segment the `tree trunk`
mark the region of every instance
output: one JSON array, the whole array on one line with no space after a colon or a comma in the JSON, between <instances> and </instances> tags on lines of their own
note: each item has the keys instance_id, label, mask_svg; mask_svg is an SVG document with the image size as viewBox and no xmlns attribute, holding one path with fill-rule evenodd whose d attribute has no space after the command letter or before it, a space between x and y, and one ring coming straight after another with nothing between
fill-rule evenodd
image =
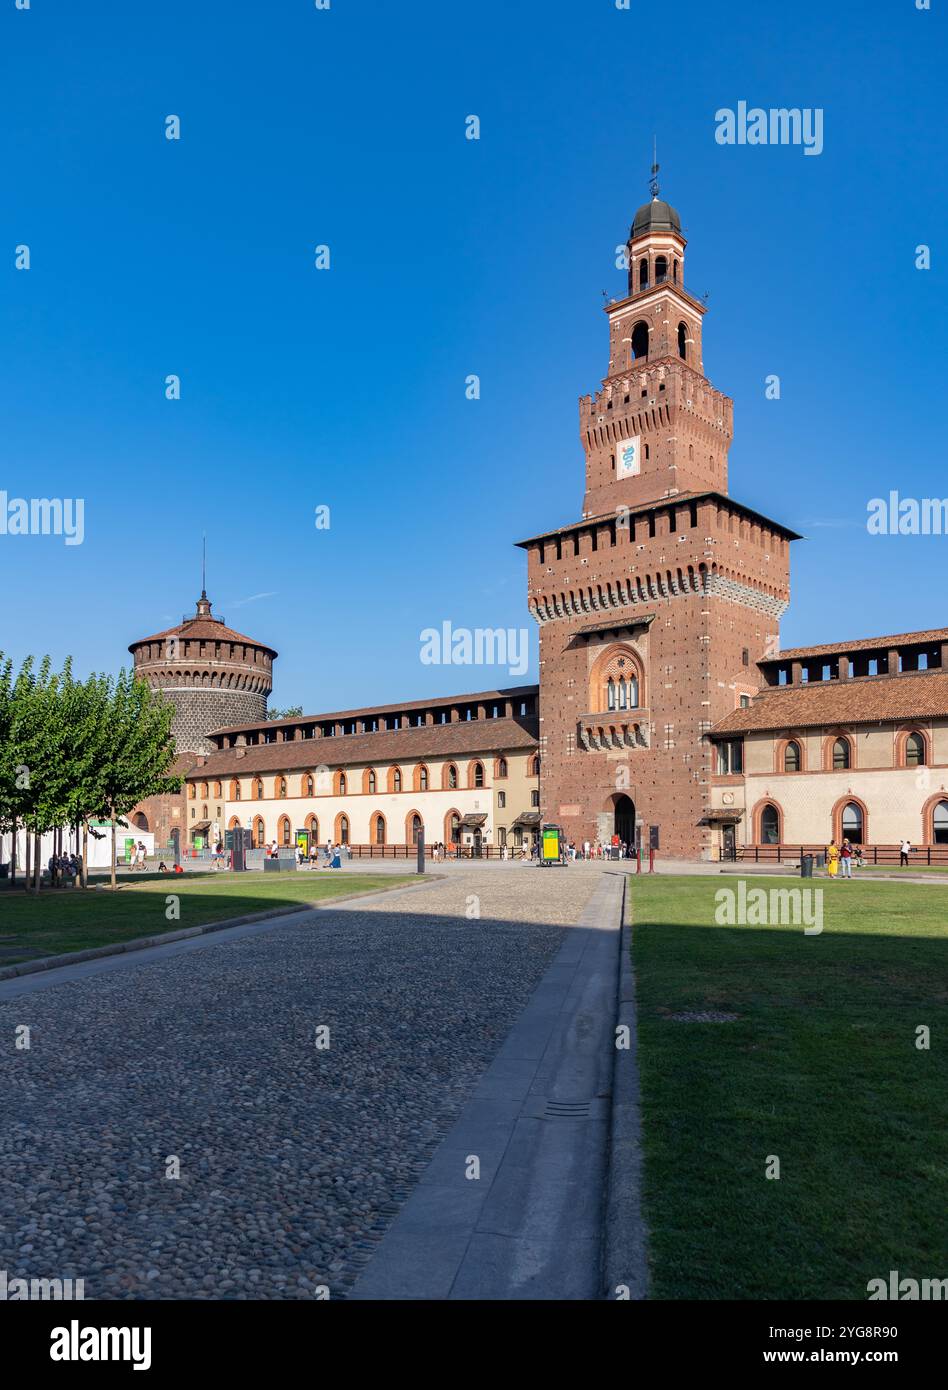
<instances>
[{"instance_id":1,"label":"tree trunk","mask_svg":"<svg viewBox=\"0 0 948 1390\"><path fill-rule=\"evenodd\" d=\"M116 822L114 812L114 808L112 808L111 815L111 887L114 892L117 885L116 862Z\"/></svg>"},{"instance_id":2,"label":"tree trunk","mask_svg":"<svg viewBox=\"0 0 948 1390\"><path fill-rule=\"evenodd\" d=\"M41 891L42 883L42 837L41 833L36 833L34 837L34 889L37 894Z\"/></svg>"},{"instance_id":3,"label":"tree trunk","mask_svg":"<svg viewBox=\"0 0 948 1390\"><path fill-rule=\"evenodd\" d=\"M25 868L25 873L24 886L26 891L30 891L31 885L32 864L31 851L31 835L27 827L24 825Z\"/></svg>"},{"instance_id":4,"label":"tree trunk","mask_svg":"<svg viewBox=\"0 0 948 1390\"><path fill-rule=\"evenodd\" d=\"M83 889L88 888L88 872L87 867L88 845L88 821L84 820L82 824L81 872L81 885Z\"/></svg>"},{"instance_id":5,"label":"tree trunk","mask_svg":"<svg viewBox=\"0 0 948 1390\"><path fill-rule=\"evenodd\" d=\"M16 880L17 858L17 821L15 815L12 820L12 838L11 847L10 870L11 887L15 887Z\"/></svg>"}]
</instances>

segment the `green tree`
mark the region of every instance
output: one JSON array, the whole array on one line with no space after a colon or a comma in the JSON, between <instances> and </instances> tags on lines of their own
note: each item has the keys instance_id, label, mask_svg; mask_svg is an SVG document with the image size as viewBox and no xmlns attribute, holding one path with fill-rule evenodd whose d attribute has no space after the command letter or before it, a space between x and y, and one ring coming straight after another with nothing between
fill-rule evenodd
<instances>
[{"instance_id":1,"label":"green tree","mask_svg":"<svg viewBox=\"0 0 948 1390\"><path fill-rule=\"evenodd\" d=\"M111 887L116 887L116 825L142 800L149 796L172 792L180 789L181 779L169 774L176 754L170 732L174 708L147 685L123 669L108 691L108 699L100 719L93 709L96 732L95 766L93 772L95 791L93 804L98 814L111 821Z\"/></svg>"}]
</instances>

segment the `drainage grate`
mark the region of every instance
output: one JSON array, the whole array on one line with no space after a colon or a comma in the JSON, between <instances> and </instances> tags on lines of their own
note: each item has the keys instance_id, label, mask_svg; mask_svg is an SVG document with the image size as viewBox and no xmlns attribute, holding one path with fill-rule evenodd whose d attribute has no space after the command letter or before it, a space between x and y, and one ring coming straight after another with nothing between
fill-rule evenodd
<instances>
[{"instance_id":1,"label":"drainage grate","mask_svg":"<svg viewBox=\"0 0 948 1390\"><path fill-rule=\"evenodd\" d=\"M542 1118L551 1119L585 1119L590 1117L591 1111L591 1104L590 1100L580 1101L548 1100Z\"/></svg>"},{"instance_id":2,"label":"drainage grate","mask_svg":"<svg viewBox=\"0 0 948 1390\"><path fill-rule=\"evenodd\" d=\"M669 1015L670 1021L689 1023L701 1023L705 1022L716 1023L727 1023L738 1020L739 1015L732 1013L713 1011L704 1011L702 1012L685 1012Z\"/></svg>"}]
</instances>

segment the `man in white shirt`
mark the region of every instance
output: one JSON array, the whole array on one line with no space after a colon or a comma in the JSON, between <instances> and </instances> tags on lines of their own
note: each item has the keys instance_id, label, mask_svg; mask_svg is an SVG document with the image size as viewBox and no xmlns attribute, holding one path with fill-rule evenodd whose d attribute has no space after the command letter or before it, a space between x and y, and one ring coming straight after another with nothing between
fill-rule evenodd
<instances>
[{"instance_id":1,"label":"man in white shirt","mask_svg":"<svg viewBox=\"0 0 948 1390\"><path fill-rule=\"evenodd\" d=\"M909 855L911 851L911 844L907 838L901 842L900 849L900 866L907 866L909 862Z\"/></svg>"}]
</instances>

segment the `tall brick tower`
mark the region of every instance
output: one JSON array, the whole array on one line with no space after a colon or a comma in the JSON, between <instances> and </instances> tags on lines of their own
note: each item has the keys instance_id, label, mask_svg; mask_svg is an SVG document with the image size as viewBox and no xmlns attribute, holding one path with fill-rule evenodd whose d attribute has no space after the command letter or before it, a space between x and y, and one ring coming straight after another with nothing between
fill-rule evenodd
<instances>
[{"instance_id":1,"label":"tall brick tower","mask_svg":"<svg viewBox=\"0 0 948 1390\"><path fill-rule=\"evenodd\" d=\"M757 661L779 644L779 620L789 601L789 543L797 534L729 498L727 491L727 452L732 436L732 401L713 387L703 372L702 325L707 306L684 287L685 241L677 211L659 198L654 180L651 200L636 212L627 245L628 293L604 307L609 325L609 367L598 394L580 398L580 436L587 461L582 520L519 543L528 553L528 605L540 628L541 811L544 819L561 823L572 838L645 840L656 826L661 853L680 858L709 857L715 839L709 812L710 726L758 689Z\"/></svg>"},{"instance_id":2,"label":"tall brick tower","mask_svg":"<svg viewBox=\"0 0 948 1390\"><path fill-rule=\"evenodd\" d=\"M133 656L136 675L164 693L176 707L172 728L178 753L204 753L211 748L206 735L216 728L261 720L266 716L267 700L272 688L272 666L277 654L273 649L226 626L223 619L212 615L212 604L203 590L193 615L186 615L181 624L132 643L128 649Z\"/></svg>"}]
</instances>

